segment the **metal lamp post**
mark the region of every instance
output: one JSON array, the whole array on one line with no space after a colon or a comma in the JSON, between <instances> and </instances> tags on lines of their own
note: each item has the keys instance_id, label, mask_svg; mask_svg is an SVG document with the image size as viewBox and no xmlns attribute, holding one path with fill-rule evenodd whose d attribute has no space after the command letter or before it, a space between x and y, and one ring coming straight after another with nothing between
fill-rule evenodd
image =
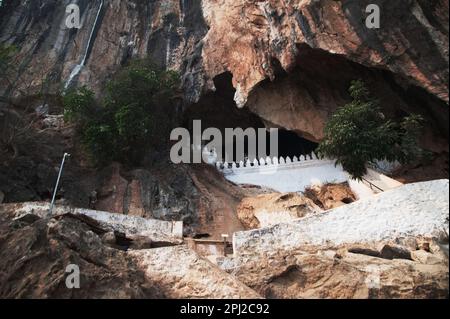
<instances>
[{"instance_id":1,"label":"metal lamp post","mask_svg":"<svg viewBox=\"0 0 450 319\"><path fill-rule=\"evenodd\" d=\"M65 153L63 157L62 162L60 167L58 176L55 187L51 203L49 211L49 213L51 216L56 196L60 180L64 166L66 158L72 156L68 153Z\"/></svg>"}]
</instances>

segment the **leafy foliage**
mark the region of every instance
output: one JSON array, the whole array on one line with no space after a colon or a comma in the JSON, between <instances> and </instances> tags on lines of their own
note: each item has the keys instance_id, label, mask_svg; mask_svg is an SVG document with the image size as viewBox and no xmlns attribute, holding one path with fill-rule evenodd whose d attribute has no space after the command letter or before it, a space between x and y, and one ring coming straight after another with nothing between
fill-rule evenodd
<instances>
[{"instance_id":1,"label":"leafy foliage","mask_svg":"<svg viewBox=\"0 0 450 319\"><path fill-rule=\"evenodd\" d=\"M173 72L160 70L148 60L135 60L118 73L108 84L106 95L101 104L95 101L94 93L85 87L67 92L64 98L65 115L66 119L77 124L83 142L97 164L102 164L112 161L117 161L129 164L138 164L149 149L160 147L167 142L174 118L174 100L178 94L179 80L177 74Z\"/></svg>"},{"instance_id":2,"label":"leafy foliage","mask_svg":"<svg viewBox=\"0 0 450 319\"><path fill-rule=\"evenodd\" d=\"M64 116L66 121L77 121L82 122L87 119L84 117L90 117L91 113L95 108L95 102L94 93L84 86L77 90L73 90L68 92L63 98L64 107Z\"/></svg>"},{"instance_id":3,"label":"leafy foliage","mask_svg":"<svg viewBox=\"0 0 450 319\"><path fill-rule=\"evenodd\" d=\"M355 178L360 180L367 172L366 165L377 160L398 161L404 165L419 158L425 153L416 143L421 131L423 119L420 115L412 115L405 117L400 124L387 119L381 111L378 101L371 97L368 89L362 81L352 81L349 91L353 101L337 110L328 123L325 129L325 138L319 146L318 151L321 155L336 159L339 164Z\"/></svg>"},{"instance_id":4,"label":"leafy foliage","mask_svg":"<svg viewBox=\"0 0 450 319\"><path fill-rule=\"evenodd\" d=\"M5 70L15 54L16 54L17 50L17 48L13 46L5 45L0 45L0 66L1 66L0 70Z\"/></svg>"},{"instance_id":5,"label":"leafy foliage","mask_svg":"<svg viewBox=\"0 0 450 319\"><path fill-rule=\"evenodd\" d=\"M0 45L0 85L5 85L9 84L9 80L10 74L13 70L15 66L14 65L14 58L17 52L17 48L15 46L5 45ZM7 83L2 83L2 82L6 82Z\"/></svg>"}]
</instances>

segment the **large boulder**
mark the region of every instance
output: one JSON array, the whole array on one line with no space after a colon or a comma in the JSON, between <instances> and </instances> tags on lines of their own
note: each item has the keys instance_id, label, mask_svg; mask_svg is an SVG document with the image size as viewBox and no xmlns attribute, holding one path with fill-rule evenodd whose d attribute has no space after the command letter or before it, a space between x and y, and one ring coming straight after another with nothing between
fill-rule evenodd
<instances>
[{"instance_id":1,"label":"large boulder","mask_svg":"<svg viewBox=\"0 0 450 319\"><path fill-rule=\"evenodd\" d=\"M297 193L287 193L285 194L273 193L271 194L265 194L252 197L247 197L243 199L237 209L238 216L244 226L248 229L255 229L293 220L320 212L321 210L313 201Z\"/></svg>"},{"instance_id":2,"label":"large boulder","mask_svg":"<svg viewBox=\"0 0 450 319\"><path fill-rule=\"evenodd\" d=\"M34 221L13 221L4 214L0 214L0 298L138 298L163 298L164 294L154 283L146 279L142 270L138 269L124 251L104 245L99 235L93 231L97 231L84 222L72 216L67 216L60 219L39 219ZM65 269L70 265L77 265L80 270L80 289L68 289L66 285L66 279L69 274Z\"/></svg>"},{"instance_id":3,"label":"large boulder","mask_svg":"<svg viewBox=\"0 0 450 319\"><path fill-rule=\"evenodd\" d=\"M399 259L390 260L362 254L355 254L344 250L327 249L323 247L301 247L291 251L272 251L256 256L237 257L233 259L224 260L220 262L221 267L237 277L241 281L257 291L264 297L277 299L318 298L340 299L395 298L448 298L449 294L448 258L447 263L441 259L434 263L422 263L409 260Z\"/></svg>"},{"instance_id":4,"label":"large boulder","mask_svg":"<svg viewBox=\"0 0 450 319\"><path fill-rule=\"evenodd\" d=\"M69 298L84 299L107 298L120 299L143 298L147 299L158 298L260 298L259 294L246 286L235 278L199 256L193 251L183 246L148 249L148 236L137 238L129 238L123 234L111 233L95 220L86 216L70 214L41 218L35 215L15 219L9 212L1 212L0 217L0 298ZM75 265L80 271L80 289L69 289L65 282L72 273Z\"/></svg>"},{"instance_id":5,"label":"large boulder","mask_svg":"<svg viewBox=\"0 0 450 319\"><path fill-rule=\"evenodd\" d=\"M219 269L208 261L198 256L196 253L184 246L165 248L150 250L132 251L130 254L141 269L145 270L145 274L148 279L158 283L161 290L170 298L211 298L215 299L244 298L249 299L260 298L260 295L245 285L234 277Z\"/></svg>"}]
</instances>

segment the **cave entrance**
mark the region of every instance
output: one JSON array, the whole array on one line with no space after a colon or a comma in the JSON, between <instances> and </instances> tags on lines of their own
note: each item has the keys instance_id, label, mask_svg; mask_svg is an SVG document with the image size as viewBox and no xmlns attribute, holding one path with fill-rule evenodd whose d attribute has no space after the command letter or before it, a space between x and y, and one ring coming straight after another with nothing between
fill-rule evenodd
<instances>
[{"instance_id":1,"label":"cave entrance","mask_svg":"<svg viewBox=\"0 0 450 319\"><path fill-rule=\"evenodd\" d=\"M234 129L241 128L244 130L251 128L255 129L257 140L260 138L266 140L266 149L268 153L270 149L270 134L265 124L261 118L253 113L246 107L238 109L234 101L235 90L232 84L232 74L228 72L217 76L214 80L216 90L203 96L199 102L188 107L184 113L183 122L183 126L193 133L193 120L201 120L202 131L208 128L216 128L220 130L224 138L225 136L225 129L230 128ZM317 148L317 144L301 137L293 131L278 129L278 156L285 158L309 154ZM238 158L234 155L217 159L222 162L239 162L243 159ZM245 143L244 151L248 160L252 161L256 158L250 158L249 151L248 140L246 138ZM265 129L264 133L265 137L260 137L261 131L257 129ZM236 138L232 149L236 150ZM225 154L225 144L222 150L222 154ZM203 141L203 147L209 141Z\"/></svg>"},{"instance_id":2,"label":"cave entrance","mask_svg":"<svg viewBox=\"0 0 450 319\"><path fill-rule=\"evenodd\" d=\"M317 143L313 142L301 137L293 131L289 131L280 129L278 133L279 135L278 139L279 147L279 156L284 158L289 157L292 159L295 156L299 157L301 155L311 154L313 152L317 149L318 145Z\"/></svg>"}]
</instances>

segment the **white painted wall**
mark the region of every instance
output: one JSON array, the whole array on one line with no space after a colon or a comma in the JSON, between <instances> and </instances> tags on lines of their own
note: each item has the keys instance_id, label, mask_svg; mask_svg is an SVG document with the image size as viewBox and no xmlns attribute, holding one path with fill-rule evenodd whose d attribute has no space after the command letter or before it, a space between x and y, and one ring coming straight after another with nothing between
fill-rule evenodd
<instances>
[{"instance_id":1,"label":"white painted wall","mask_svg":"<svg viewBox=\"0 0 450 319\"><path fill-rule=\"evenodd\" d=\"M349 176L340 165L335 166L335 161L326 159L322 160L318 159L316 155L312 155L289 158L269 158L251 162L237 164L217 163L218 169L222 170L226 178L230 181L237 184L249 184L267 187L279 192L302 192L308 187L314 185L322 185L328 183L341 183L349 181Z\"/></svg>"},{"instance_id":2,"label":"white painted wall","mask_svg":"<svg viewBox=\"0 0 450 319\"><path fill-rule=\"evenodd\" d=\"M359 199L370 197L380 192L377 188L371 189L367 183L352 180L349 174L343 169L341 165L335 165L335 160L324 159L320 159L313 153L309 155L291 158L269 158L238 163L226 163L215 162L217 158L208 152L204 152L204 158L209 159L208 163L216 166L219 170L223 172L226 179L236 184L245 184L256 185L270 188L281 193L290 192L302 192L308 187L318 185L320 186L329 183L341 183L348 182L350 187L357 197ZM363 177L371 183L384 191L401 186L401 183L373 170L369 168L367 175Z\"/></svg>"},{"instance_id":3,"label":"white painted wall","mask_svg":"<svg viewBox=\"0 0 450 319\"><path fill-rule=\"evenodd\" d=\"M374 190L373 190L365 184L363 182L351 179L348 183L352 191L358 199L362 199L367 198L374 196L375 192Z\"/></svg>"},{"instance_id":4,"label":"white painted wall","mask_svg":"<svg viewBox=\"0 0 450 319\"><path fill-rule=\"evenodd\" d=\"M225 172L225 176L228 180L237 184L249 184L262 186L270 188L280 192L302 192L308 187L314 185L320 185L328 183L342 183L348 181L348 174L339 166L335 166L333 161L324 161L316 160L314 161L309 161L297 166L293 165L278 165L267 168L263 167L244 169L238 172Z\"/></svg>"}]
</instances>

